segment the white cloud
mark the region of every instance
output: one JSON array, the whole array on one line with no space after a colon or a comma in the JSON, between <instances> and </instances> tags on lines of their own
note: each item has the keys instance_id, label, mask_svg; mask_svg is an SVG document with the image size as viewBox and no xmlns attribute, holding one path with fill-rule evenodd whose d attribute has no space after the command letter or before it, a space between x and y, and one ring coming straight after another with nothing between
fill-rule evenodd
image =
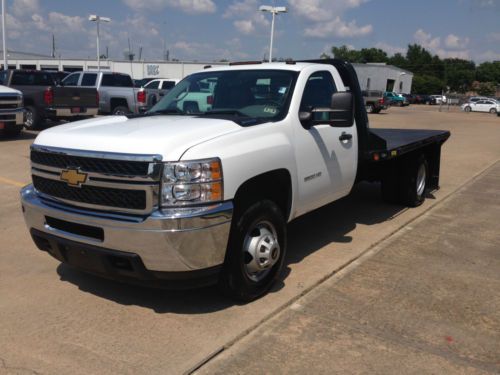
<instances>
[{"instance_id":1,"label":"white cloud","mask_svg":"<svg viewBox=\"0 0 500 375\"><path fill-rule=\"evenodd\" d=\"M39 1L37 0L14 0L14 1L12 5L11 10L13 14L19 17L27 15L28 16L30 16L35 13L39 11Z\"/></svg>"},{"instance_id":2,"label":"white cloud","mask_svg":"<svg viewBox=\"0 0 500 375\"><path fill-rule=\"evenodd\" d=\"M384 42L377 42L374 46L377 48L381 49L386 52L390 55L395 55L393 54L399 53L404 55L406 52L406 48L398 47L399 46L394 46Z\"/></svg>"},{"instance_id":3,"label":"white cloud","mask_svg":"<svg viewBox=\"0 0 500 375\"><path fill-rule=\"evenodd\" d=\"M482 53L477 56L478 61L500 61L500 52L497 52L490 50L487 51Z\"/></svg>"},{"instance_id":4,"label":"white cloud","mask_svg":"<svg viewBox=\"0 0 500 375\"><path fill-rule=\"evenodd\" d=\"M257 0L244 0L235 2L228 6L223 15L223 18L230 19L236 19L233 23L234 26L240 33L248 35L253 33L258 30L263 30L265 27L266 33L270 23L270 22L264 13L258 11L261 2Z\"/></svg>"},{"instance_id":5,"label":"white cloud","mask_svg":"<svg viewBox=\"0 0 500 375\"><path fill-rule=\"evenodd\" d=\"M432 34L428 33L421 29L420 29L415 32L414 37L415 41L423 47L442 58L458 58L467 60L471 59L469 50L466 49L466 46L469 42L469 38L461 38L451 34L444 38L444 46L443 46L441 37L433 37Z\"/></svg>"},{"instance_id":6,"label":"white cloud","mask_svg":"<svg viewBox=\"0 0 500 375\"><path fill-rule=\"evenodd\" d=\"M233 24L238 31L243 34L248 34L246 35L253 33L255 30L254 24L253 24L252 20L237 20L239 21L234 21Z\"/></svg>"},{"instance_id":7,"label":"white cloud","mask_svg":"<svg viewBox=\"0 0 500 375\"><path fill-rule=\"evenodd\" d=\"M493 32L489 34L489 38L494 41L500 42L500 32Z\"/></svg>"},{"instance_id":8,"label":"white cloud","mask_svg":"<svg viewBox=\"0 0 500 375\"><path fill-rule=\"evenodd\" d=\"M445 39L444 41L447 48L457 50L465 48L468 44L470 40L469 38L465 37L466 38L461 38L453 34L449 34Z\"/></svg>"},{"instance_id":9,"label":"white cloud","mask_svg":"<svg viewBox=\"0 0 500 375\"><path fill-rule=\"evenodd\" d=\"M370 0L338 0L334 1L330 0L287 0L293 10L294 13L310 21L323 22L327 21L336 16L339 16L349 9L356 8Z\"/></svg>"},{"instance_id":10,"label":"white cloud","mask_svg":"<svg viewBox=\"0 0 500 375\"><path fill-rule=\"evenodd\" d=\"M364 36L371 34L373 31L372 25L358 26L355 20L347 23L339 18L341 17L337 17L329 22L320 23L316 25L305 29L305 35L310 37L325 38L330 38L334 36L341 38L350 38Z\"/></svg>"},{"instance_id":11,"label":"white cloud","mask_svg":"<svg viewBox=\"0 0 500 375\"><path fill-rule=\"evenodd\" d=\"M357 8L370 0L338 0L334 1L330 0L288 0L292 12L307 22L304 32L306 36L317 38L327 38L333 36L344 38L351 38L365 36L373 32L373 26L369 24L368 25L358 26L355 20L349 22L342 19L345 12L351 9Z\"/></svg>"},{"instance_id":12,"label":"white cloud","mask_svg":"<svg viewBox=\"0 0 500 375\"><path fill-rule=\"evenodd\" d=\"M212 0L122 0L126 5L133 10L138 11L150 10L151 11L160 10L168 7L180 9L182 11L189 14L214 13L217 7Z\"/></svg>"}]
</instances>

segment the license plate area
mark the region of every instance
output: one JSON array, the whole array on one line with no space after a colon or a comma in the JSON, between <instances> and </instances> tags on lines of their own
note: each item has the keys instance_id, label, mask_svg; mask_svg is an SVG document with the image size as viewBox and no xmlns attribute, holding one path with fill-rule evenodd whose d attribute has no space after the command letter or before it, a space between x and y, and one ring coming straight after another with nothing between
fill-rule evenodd
<instances>
[{"instance_id":1,"label":"license plate area","mask_svg":"<svg viewBox=\"0 0 500 375\"><path fill-rule=\"evenodd\" d=\"M72 107L71 109L71 113L76 114L83 112L85 111L80 107Z\"/></svg>"}]
</instances>

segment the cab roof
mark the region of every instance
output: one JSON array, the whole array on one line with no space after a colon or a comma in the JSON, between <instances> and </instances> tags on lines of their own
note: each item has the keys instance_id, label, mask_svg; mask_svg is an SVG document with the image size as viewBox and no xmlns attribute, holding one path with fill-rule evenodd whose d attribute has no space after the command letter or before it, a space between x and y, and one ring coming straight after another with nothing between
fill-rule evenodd
<instances>
[{"instance_id":1,"label":"cab roof","mask_svg":"<svg viewBox=\"0 0 500 375\"><path fill-rule=\"evenodd\" d=\"M277 70L281 70L294 71L298 72L309 66L316 65L312 63L296 62L242 62L240 63L232 63L226 66L217 66L215 67L207 66L205 70L216 71L241 70L270 70L268 69Z\"/></svg>"}]
</instances>

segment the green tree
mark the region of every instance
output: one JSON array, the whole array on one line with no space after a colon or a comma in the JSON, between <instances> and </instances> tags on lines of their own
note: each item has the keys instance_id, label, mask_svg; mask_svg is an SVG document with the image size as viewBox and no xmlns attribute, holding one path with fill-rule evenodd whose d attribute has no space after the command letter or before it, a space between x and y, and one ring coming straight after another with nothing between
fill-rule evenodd
<instances>
[{"instance_id":1,"label":"green tree","mask_svg":"<svg viewBox=\"0 0 500 375\"><path fill-rule=\"evenodd\" d=\"M485 62L477 67L476 76L478 81L485 82L492 82L496 84L500 84L500 61L493 62Z\"/></svg>"},{"instance_id":2,"label":"green tree","mask_svg":"<svg viewBox=\"0 0 500 375\"><path fill-rule=\"evenodd\" d=\"M444 77L446 84L450 89L451 91L464 93L469 90L475 78L475 71L476 67L474 62L456 58L451 58L443 60L444 70Z\"/></svg>"},{"instance_id":3,"label":"green tree","mask_svg":"<svg viewBox=\"0 0 500 375\"><path fill-rule=\"evenodd\" d=\"M417 44L408 45L406 56L409 70L415 74L430 75L436 76L432 68L433 60L432 56L426 49L421 46Z\"/></svg>"},{"instance_id":4,"label":"green tree","mask_svg":"<svg viewBox=\"0 0 500 375\"><path fill-rule=\"evenodd\" d=\"M430 75L414 75L413 79L412 88L412 92L416 93L427 94L437 94L441 93L445 86L445 82L440 79Z\"/></svg>"},{"instance_id":5,"label":"green tree","mask_svg":"<svg viewBox=\"0 0 500 375\"><path fill-rule=\"evenodd\" d=\"M494 96L496 92L496 88L494 83L490 82L481 82L477 90L478 95L485 96Z\"/></svg>"},{"instance_id":6,"label":"green tree","mask_svg":"<svg viewBox=\"0 0 500 375\"><path fill-rule=\"evenodd\" d=\"M399 67L403 69L407 69L408 65L408 62L405 56L404 57L401 53L397 53L393 56L388 58L388 64Z\"/></svg>"}]
</instances>

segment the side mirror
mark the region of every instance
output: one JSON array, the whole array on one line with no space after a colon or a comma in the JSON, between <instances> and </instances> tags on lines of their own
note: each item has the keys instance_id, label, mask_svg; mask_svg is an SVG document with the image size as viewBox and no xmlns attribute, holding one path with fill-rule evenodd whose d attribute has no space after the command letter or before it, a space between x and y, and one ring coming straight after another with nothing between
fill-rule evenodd
<instances>
[{"instance_id":1,"label":"side mirror","mask_svg":"<svg viewBox=\"0 0 500 375\"><path fill-rule=\"evenodd\" d=\"M339 92L333 94L331 100L331 106L330 125L334 127L349 127L353 125L354 121L354 98L352 92Z\"/></svg>"}]
</instances>

